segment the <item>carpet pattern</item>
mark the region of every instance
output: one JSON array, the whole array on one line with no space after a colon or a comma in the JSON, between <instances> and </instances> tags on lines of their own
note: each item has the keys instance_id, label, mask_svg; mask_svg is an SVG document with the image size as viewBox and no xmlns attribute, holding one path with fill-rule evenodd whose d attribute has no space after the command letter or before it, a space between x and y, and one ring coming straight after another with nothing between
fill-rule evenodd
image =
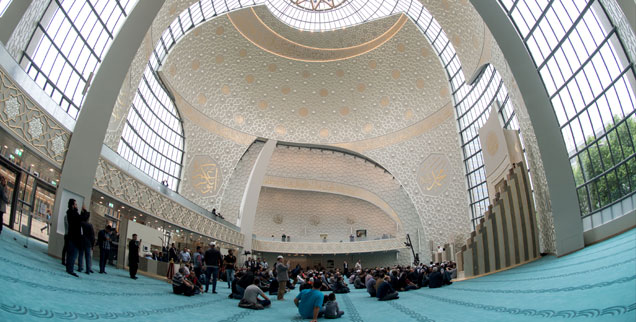
<instances>
[{"instance_id":1,"label":"carpet pattern","mask_svg":"<svg viewBox=\"0 0 636 322\"><path fill-rule=\"evenodd\" d=\"M561 258L547 256L526 265L488 276L456 283L439 289L424 289L400 293L400 300L381 302L369 297L363 290L354 290L350 293L336 295L340 308L346 314L339 320L352 322L393 321L405 322L462 321L536 321L541 320L636 321L636 228L616 237ZM190 297L173 295L169 283L141 276L135 281L128 278L128 271L107 267L107 275L97 274L87 275L80 273L78 278L67 275L59 260L46 255L46 244L31 240L6 228L0 236L0 321L76 320L183 321L202 319L206 321L303 321L292 302L297 290L287 294L284 301L273 300L271 307L261 311L239 309L237 300L228 299L229 290L226 283L220 282L217 287L218 294L206 294ZM93 271L98 266L94 259Z\"/></svg>"}]
</instances>

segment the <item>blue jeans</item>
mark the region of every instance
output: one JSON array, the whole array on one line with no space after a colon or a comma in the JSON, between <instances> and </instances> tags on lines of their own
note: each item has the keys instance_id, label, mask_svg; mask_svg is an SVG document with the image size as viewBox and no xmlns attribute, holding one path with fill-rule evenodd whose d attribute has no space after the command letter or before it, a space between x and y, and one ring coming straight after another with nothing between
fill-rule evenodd
<instances>
[{"instance_id":1,"label":"blue jeans","mask_svg":"<svg viewBox=\"0 0 636 322\"><path fill-rule=\"evenodd\" d=\"M66 266L66 271L69 273L74 273L74 265L78 255L78 248L74 242L70 240L69 241L67 247Z\"/></svg>"},{"instance_id":2,"label":"blue jeans","mask_svg":"<svg viewBox=\"0 0 636 322\"><path fill-rule=\"evenodd\" d=\"M210 279L211 275L213 279L212 282L213 288L213 292L216 292L216 285L219 273L219 267L217 266L208 266L206 269L206 274L205 272L206 278L206 287L205 291L207 292L209 289Z\"/></svg>"},{"instance_id":3,"label":"blue jeans","mask_svg":"<svg viewBox=\"0 0 636 322\"><path fill-rule=\"evenodd\" d=\"M228 288L231 288L231 283L234 277L234 269L226 269L226 274L228 286Z\"/></svg>"}]
</instances>

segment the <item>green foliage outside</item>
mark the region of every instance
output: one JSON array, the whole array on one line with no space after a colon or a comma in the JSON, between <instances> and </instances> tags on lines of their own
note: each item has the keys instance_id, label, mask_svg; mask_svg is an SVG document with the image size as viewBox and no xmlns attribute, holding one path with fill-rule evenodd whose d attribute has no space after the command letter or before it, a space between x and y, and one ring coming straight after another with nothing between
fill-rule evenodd
<instances>
[{"instance_id":1,"label":"green foliage outside","mask_svg":"<svg viewBox=\"0 0 636 322\"><path fill-rule=\"evenodd\" d=\"M614 121L604 125L607 135L597 140L593 135L586 138L587 149L578 154L578 162L576 156L571 159L572 168L576 184L580 208L583 215L591 213L636 190L636 161L634 157L636 141L636 121L633 116L629 117L619 124L621 120L620 116L614 116ZM616 165L620 165L609 172ZM613 128L616 124L620 125Z\"/></svg>"}]
</instances>

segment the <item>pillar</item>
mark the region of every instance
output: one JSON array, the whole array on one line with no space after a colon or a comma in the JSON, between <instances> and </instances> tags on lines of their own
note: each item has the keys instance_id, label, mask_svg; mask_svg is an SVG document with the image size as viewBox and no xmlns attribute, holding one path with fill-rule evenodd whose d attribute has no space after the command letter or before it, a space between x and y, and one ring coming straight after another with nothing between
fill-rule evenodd
<instances>
[{"instance_id":1,"label":"pillar","mask_svg":"<svg viewBox=\"0 0 636 322\"><path fill-rule=\"evenodd\" d=\"M259 197L261 189L271 157L276 147L277 140L268 140L260 152L252 169L241 203L239 211L239 224L241 231L245 236L243 245L244 251L251 251L252 243L252 237L254 224Z\"/></svg>"},{"instance_id":2,"label":"pillar","mask_svg":"<svg viewBox=\"0 0 636 322\"><path fill-rule=\"evenodd\" d=\"M153 21L165 0L140 0L128 16L112 43L100 66L88 91L69 143L56 196L52 222L53 226L49 241L48 253L54 255L60 254L63 246L64 222L67 201L70 196L77 196L79 205L81 199L88 209L89 207L96 170L108 124L120 90L131 63Z\"/></svg>"}]
</instances>

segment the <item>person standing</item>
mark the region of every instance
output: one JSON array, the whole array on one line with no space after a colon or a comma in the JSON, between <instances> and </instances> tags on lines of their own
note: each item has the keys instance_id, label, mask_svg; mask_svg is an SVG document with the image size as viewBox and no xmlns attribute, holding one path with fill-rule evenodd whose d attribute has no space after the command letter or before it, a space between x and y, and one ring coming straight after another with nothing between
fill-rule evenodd
<instances>
[{"instance_id":1,"label":"person standing","mask_svg":"<svg viewBox=\"0 0 636 322\"><path fill-rule=\"evenodd\" d=\"M201 246L196 246L196 251L193 256L193 261L195 274L199 279L202 273L203 263L203 256L201 248Z\"/></svg>"},{"instance_id":2,"label":"person standing","mask_svg":"<svg viewBox=\"0 0 636 322\"><path fill-rule=\"evenodd\" d=\"M4 223L4 217L3 219L4 214L6 211L6 206L9 202L7 190L6 179L5 177L0 175L0 234L1 234Z\"/></svg>"},{"instance_id":3,"label":"person standing","mask_svg":"<svg viewBox=\"0 0 636 322\"><path fill-rule=\"evenodd\" d=\"M82 220L81 224L82 236L82 249L80 252L78 261L79 271L82 271L82 264L83 256L85 261L86 267L86 274L94 273L92 270L92 249L95 243L95 237L93 225L88 221L89 217L87 217Z\"/></svg>"},{"instance_id":4,"label":"person standing","mask_svg":"<svg viewBox=\"0 0 636 322\"><path fill-rule=\"evenodd\" d=\"M86 211L85 207L83 205L81 213L78 210L77 204L75 199L69 199L68 204L68 208L66 214L66 219L68 223L68 231L69 238L66 261L66 269L67 273L76 277L79 277L74 271L74 264L80 250L83 240L82 241L81 223L84 219L89 217L90 213Z\"/></svg>"},{"instance_id":5,"label":"person standing","mask_svg":"<svg viewBox=\"0 0 636 322\"><path fill-rule=\"evenodd\" d=\"M284 295L286 291L286 285L289 280L289 276L288 272L290 265L289 260L286 265L283 262L283 256L279 255L277 258L277 262L275 266L276 277L279 284L277 298L279 300L284 300Z\"/></svg>"},{"instance_id":6,"label":"person standing","mask_svg":"<svg viewBox=\"0 0 636 322\"><path fill-rule=\"evenodd\" d=\"M137 240L137 234L133 234L132 239L129 243L129 271L131 279L137 279L136 274L138 269L139 259L139 251L142 240Z\"/></svg>"},{"instance_id":7,"label":"person standing","mask_svg":"<svg viewBox=\"0 0 636 322\"><path fill-rule=\"evenodd\" d=\"M180 256L181 261L184 265L190 263L191 258L189 250L190 249L184 248L181 253Z\"/></svg>"},{"instance_id":8,"label":"person standing","mask_svg":"<svg viewBox=\"0 0 636 322\"><path fill-rule=\"evenodd\" d=\"M209 245L209 249L205 252L204 256L204 260L206 265L206 287L205 292L207 293L209 289L211 275L213 279L212 284L213 288L212 293L216 294L216 285L218 277L219 272L219 268L222 262L222 257L220 251L215 248L216 242L212 241Z\"/></svg>"},{"instance_id":9,"label":"person standing","mask_svg":"<svg viewBox=\"0 0 636 322\"><path fill-rule=\"evenodd\" d=\"M236 258L233 254L233 250L229 248L228 253L224 258L224 261L227 280L228 286L228 288L231 288L231 283L234 278L235 267L236 263Z\"/></svg>"},{"instance_id":10,"label":"person standing","mask_svg":"<svg viewBox=\"0 0 636 322\"><path fill-rule=\"evenodd\" d=\"M357 271L362 269L361 261L359 260L358 260L355 265L355 270Z\"/></svg>"},{"instance_id":11,"label":"person standing","mask_svg":"<svg viewBox=\"0 0 636 322\"><path fill-rule=\"evenodd\" d=\"M180 263L179 262L179 257L178 252L176 248L174 243L172 243L170 248L169 251L169 261L171 261L176 264Z\"/></svg>"},{"instance_id":12,"label":"person standing","mask_svg":"<svg viewBox=\"0 0 636 322\"><path fill-rule=\"evenodd\" d=\"M109 258L110 248L111 233L112 227L108 224L105 229L98 231L98 239L97 241L100 252L100 260L99 267L100 267L99 274L106 274L105 270L107 259Z\"/></svg>"},{"instance_id":13,"label":"person standing","mask_svg":"<svg viewBox=\"0 0 636 322\"><path fill-rule=\"evenodd\" d=\"M344 275L348 277L349 275L349 267L347 261L344 261L343 264L344 271Z\"/></svg>"}]
</instances>

